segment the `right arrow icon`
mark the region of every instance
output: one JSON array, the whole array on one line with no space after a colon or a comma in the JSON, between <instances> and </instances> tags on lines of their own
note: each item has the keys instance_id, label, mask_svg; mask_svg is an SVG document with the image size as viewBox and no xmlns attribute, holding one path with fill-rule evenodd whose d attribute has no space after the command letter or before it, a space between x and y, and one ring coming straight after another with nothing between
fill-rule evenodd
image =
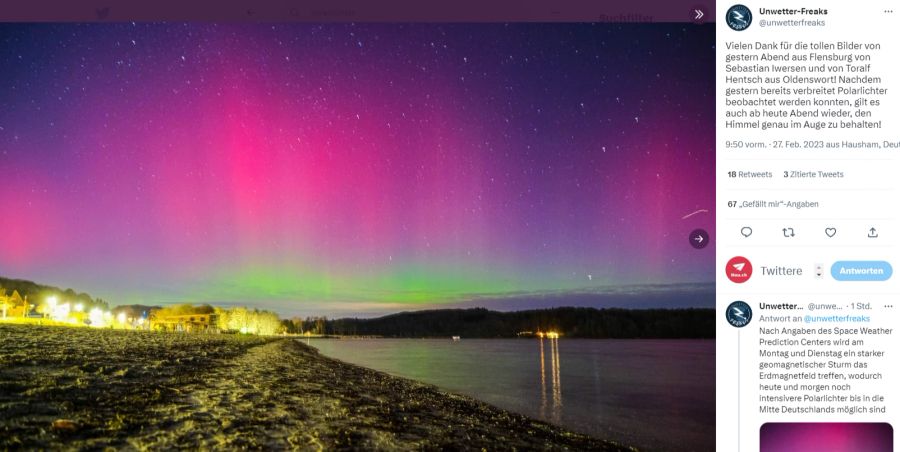
<instances>
[{"instance_id":1,"label":"right arrow icon","mask_svg":"<svg viewBox=\"0 0 900 452\"><path fill-rule=\"evenodd\" d=\"M697 249L703 249L708 245L709 241L709 236L708 232L702 229L695 229L690 233L689 237L691 246Z\"/></svg>"}]
</instances>

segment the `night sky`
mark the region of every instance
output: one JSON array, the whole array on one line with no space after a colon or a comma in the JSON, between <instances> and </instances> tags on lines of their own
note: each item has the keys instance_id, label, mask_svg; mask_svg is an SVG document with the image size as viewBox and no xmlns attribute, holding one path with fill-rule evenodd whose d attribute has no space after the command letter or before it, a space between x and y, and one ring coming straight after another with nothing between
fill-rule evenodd
<instances>
[{"instance_id":1,"label":"night sky","mask_svg":"<svg viewBox=\"0 0 900 452\"><path fill-rule=\"evenodd\" d=\"M117 304L193 302L248 305L293 314L363 315L427 307L473 305L511 309L561 305L600 305L605 294L636 294L665 307L668 293L701 292L678 303L712 306L714 249L691 249L687 234L696 227L714 228L714 27L677 24L479 24L442 25L338 24L135 24L13 25L0 25L0 275L74 288ZM710 211L681 219L700 208Z\"/></svg>"}]
</instances>

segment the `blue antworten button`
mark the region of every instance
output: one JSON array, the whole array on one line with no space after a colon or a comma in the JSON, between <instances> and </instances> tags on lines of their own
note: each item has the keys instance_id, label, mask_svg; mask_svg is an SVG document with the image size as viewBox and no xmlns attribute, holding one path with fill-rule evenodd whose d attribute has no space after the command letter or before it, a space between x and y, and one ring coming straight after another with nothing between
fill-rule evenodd
<instances>
[{"instance_id":1,"label":"blue antworten button","mask_svg":"<svg viewBox=\"0 0 900 452\"><path fill-rule=\"evenodd\" d=\"M832 277L836 280L841 281L887 281L892 275L892 267L887 261L837 261L832 265L831 270Z\"/></svg>"}]
</instances>

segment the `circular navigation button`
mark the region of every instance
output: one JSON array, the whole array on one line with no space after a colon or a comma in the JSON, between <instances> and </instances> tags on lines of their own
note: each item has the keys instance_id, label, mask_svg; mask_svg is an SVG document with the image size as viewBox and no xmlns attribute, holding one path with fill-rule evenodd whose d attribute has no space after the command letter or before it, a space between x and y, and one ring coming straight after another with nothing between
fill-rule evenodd
<instances>
[{"instance_id":1,"label":"circular navigation button","mask_svg":"<svg viewBox=\"0 0 900 452\"><path fill-rule=\"evenodd\" d=\"M709 243L709 234L703 229L695 229L690 233L689 237L690 245L697 249L702 249L706 247Z\"/></svg>"}]
</instances>

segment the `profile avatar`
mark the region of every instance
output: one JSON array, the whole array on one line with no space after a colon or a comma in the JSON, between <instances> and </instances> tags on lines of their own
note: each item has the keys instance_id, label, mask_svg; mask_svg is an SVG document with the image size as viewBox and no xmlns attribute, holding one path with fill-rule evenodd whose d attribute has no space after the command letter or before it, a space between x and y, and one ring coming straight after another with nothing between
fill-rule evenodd
<instances>
[{"instance_id":1,"label":"profile avatar","mask_svg":"<svg viewBox=\"0 0 900 452\"><path fill-rule=\"evenodd\" d=\"M749 27L752 21L752 14L749 8L741 4L737 4L728 9L726 16L726 24L732 29L736 31L742 31Z\"/></svg>"},{"instance_id":2,"label":"profile avatar","mask_svg":"<svg viewBox=\"0 0 900 452\"><path fill-rule=\"evenodd\" d=\"M726 319L730 325L737 328L741 328L747 325L752 318L752 310L746 302L742 301L733 301L726 309Z\"/></svg>"}]
</instances>

